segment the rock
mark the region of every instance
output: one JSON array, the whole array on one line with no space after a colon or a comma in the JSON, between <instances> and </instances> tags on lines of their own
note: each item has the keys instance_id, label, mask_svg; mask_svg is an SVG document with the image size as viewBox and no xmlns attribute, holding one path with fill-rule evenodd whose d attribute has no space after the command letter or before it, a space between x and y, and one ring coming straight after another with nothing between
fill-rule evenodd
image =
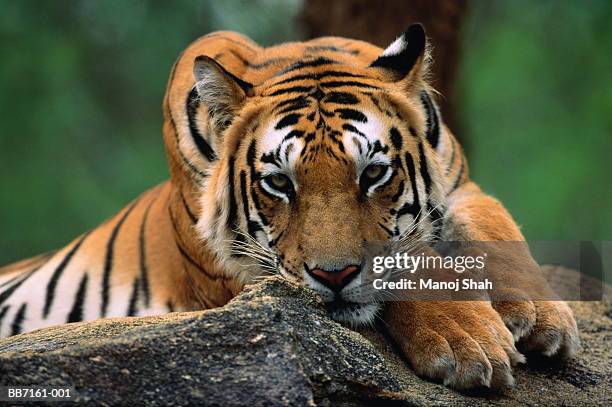
<instances>
[{"instance_id":1,"label":"rock","mask_svg":"<svg viewBox=\"0 0 612 407\"><path fill-rule=\"evenodd\" d=\"M581 331L583 350L574 360L562 365L548 360L530 358L530 365L515 368L516 387L501 394L474 393L462 394L416 377L384 334L371 330L351 331L328 319L320 302L309 291L275 278L249 288L223 308L201 312L175 313L157 317L111 319L48 328L0 340L0 385L74 386L77 401L94 405L143 405L271 406L452 405L461 406L510 405L611 405L611 305L609 301L572 303Z\"/></svg>"},{"instance_id":2,"label":"rock","mask_svg":"<svg viewBox=\"0 0 612 407\"><path fill-rule=\"evenodd\" d=\"M101 403L109 405L206 405L213 406L360 405L378 402L405 404L401 396L399 383L389 370L384 360L368 341L360 335L329 320L319 300L307 290L278 279L272 279L263 284L252 287L222 308L203 312L177 313L156 317L111 319L47 328L0 341L0 385L23 385L72 386L76 389L77 401L97 405Z\"/></svg>"}]
</instances>

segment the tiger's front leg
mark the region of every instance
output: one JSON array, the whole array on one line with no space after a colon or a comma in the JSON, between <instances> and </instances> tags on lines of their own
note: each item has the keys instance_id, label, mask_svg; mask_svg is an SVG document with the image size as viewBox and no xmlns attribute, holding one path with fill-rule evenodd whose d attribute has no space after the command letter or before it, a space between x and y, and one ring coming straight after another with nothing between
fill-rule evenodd
<instances>
[{"instance_id":1,"label":"tiger's front leg","mask_svg":"<svg viewBox=\"0 0 612 407\"><path fill-rule=\"evenodd\" d=\"M512 366L518 363L524 362L524 357L516 349L512 333L508 330L500 316L487 301L448 301L444 294L438 294L426 301L419 297L411 301L391 301L386 304L384 319L388 332L395 340L417 374L424 377L441 381L446 385L461 390L483 387L502 389L513 385ZM443 281L448 275L445 270L435 269L419 269L419 276L426 279L431 277L438 281ZM430 247L419 247L418 252L430 257L438 257L438 253Z\"/></svg>"},{"instance_id":2,"label":"tiger's front leg","mask_svg":"<svg viewBox=\"0 0 612 407\"><path fill-rule=\"evenodd\" d=\"M579 346L578 329L571 310L565 302L552 300L556 297L546 286L539 284L534 287L529 286L529 281L539 281L534 277L540 275L541 271L539 266L531 256L526 244L518 243L525 240L510 215L498 201L482 192L473 182L466 182L449 196L447 240L455 240L481 242L502 241L510 241L515 243L491 245L487 246L500 248L488 254L487 263L488 275L498 276L497 293L507 293L511 301L493 301L492 305L524 350L541 353L546 356L568 358L574 355ZM525 276L526 284L516 284L515 280Z\"/></svg>"},{"instance_id":3,"label":"tiger's front leg","mask_svg":"<svg viewBox=\"0 0 612 407\"><path fill-rule=\"evenodd\" d=\"M514 385L511 366L524 361L524 357L516 350L512 335L488 301L408 301L406 302L389 302L386 307L385 318L389 333L396 341L418 375L428 378L441 381L446 385L461 390L483 387L501 389Z\"/></svg>"},{"instance_id":4,"label":"tiger's front leg","mask_svg":"<svg viewBox=\"0 0 612 407\"><path fill-rule=\"evenodd\" d=\"M528 292L513 292L514 302L460 301L388 302L384 316L389 333L395 339L417 373L424 377L441 380L447 385L462 390L482 386L496 388L511 386L514 382L511 371L511 366L526 359L515 349L515 342L519 339L526 350L539 352L547 356L569 357L574 354L579 344L577 327L571 311L564 301L533 301ZM450 196L444 240L481 241L524 241L523 237L510 216L498 201L482 193L475 184L468 182L460 187ZM518 271L524 275L541 271L527 250L518 251L490 253L487 259L487 268L495 268L495 274L504 276L504 271ZM527 245L510 246L514 248Z\"/></svg>"}]
</instances>

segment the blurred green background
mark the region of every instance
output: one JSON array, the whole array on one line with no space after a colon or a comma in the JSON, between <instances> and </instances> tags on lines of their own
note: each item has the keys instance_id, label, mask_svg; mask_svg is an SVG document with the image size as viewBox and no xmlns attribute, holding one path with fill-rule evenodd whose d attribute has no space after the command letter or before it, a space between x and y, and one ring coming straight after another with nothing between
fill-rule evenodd
<instances>
[{"instance_id":1,"label":"blurred green background","mask_svg":"<svg viewBox=\"0 0 612 407\"><path fill-rule=\"evenodd\" d=\"M467 151L473 177L485 190L499 198L508 208L529 240L612 240L612 24L612 2L608 0L592 1L487 1L472 3L470 19L464 28L462 64L458 81L460 89L459 115L462 125L462 133L467 136Z\"/></svg>"},{"instance_id":2,"label":"blurred green background","mask_svg":"<svg viewBox=\"0 0 612 407\"><path fill-rule=\"evenodd\" d=\"M168 177L161 135L161 103L169 70L180 51L196 37L218 28L240 31L265 45L303 37L296 19L302 8L302 0L216 1L14 1L1 0L0 9L0 265L60 246L107 218L142 191ZM463 33L463 53L458 78L459 99L457 112L474 179L508 206L530 240L612 240L612 25L612 1L559 2L552 1L473 1Z\"/></svg>"}]
</instances>

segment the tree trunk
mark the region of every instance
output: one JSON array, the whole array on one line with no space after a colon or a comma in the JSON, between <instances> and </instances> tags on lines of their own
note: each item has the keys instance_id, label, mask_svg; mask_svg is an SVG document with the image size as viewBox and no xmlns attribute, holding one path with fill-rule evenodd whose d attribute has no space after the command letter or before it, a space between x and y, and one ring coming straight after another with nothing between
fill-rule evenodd
<instances>
[{"instance_id":1,"label":"tree trunk","mask_svg":"<svg viewBox=\"0 0 612 407\"><path fill-rule=\"evenodd\" d=\"M445 120L452 128L455 123L453 115L453 105L455 96L454 83L460 51L460 30L466 14L466 0L388 0L384 1L356 0L306 0L301 20L305 26L305 33L308 38L333 35L364 40L384 48L388 45L407 28L410 23L419 22L424 25L433 47L434 62L433 66L432 84L444 97L438 98Z\"/></svg>"}]
</instances>

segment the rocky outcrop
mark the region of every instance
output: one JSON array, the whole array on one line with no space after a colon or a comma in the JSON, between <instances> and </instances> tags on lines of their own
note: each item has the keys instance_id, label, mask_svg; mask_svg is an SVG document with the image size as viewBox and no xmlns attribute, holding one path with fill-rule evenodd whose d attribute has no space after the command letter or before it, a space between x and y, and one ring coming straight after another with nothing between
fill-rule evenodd
<instances>
[{"instance_id":1,"label":"rocky outcrop","mask_svg":"<svg viewBox=\"0 0 612 407\"><path fill-rule=\"evenodd\" d=\"M251 287L223 308L204 312L177 313L156 317L112 319L49 328L0 340L0 385L74 386L77 401L97 405L143 405L271 406L449 405L610 405L611 320L612 308L609 302L572 303L581 330L583 350L574 361L562 365L544 360L530 360L530 365L516 368L516 387L501 394L462 394L416 377L385 336L375 330L352 331L328 319L321 303L308 291L279 279L271 279L261 284Z\"/></svg>"}]
</instances>

